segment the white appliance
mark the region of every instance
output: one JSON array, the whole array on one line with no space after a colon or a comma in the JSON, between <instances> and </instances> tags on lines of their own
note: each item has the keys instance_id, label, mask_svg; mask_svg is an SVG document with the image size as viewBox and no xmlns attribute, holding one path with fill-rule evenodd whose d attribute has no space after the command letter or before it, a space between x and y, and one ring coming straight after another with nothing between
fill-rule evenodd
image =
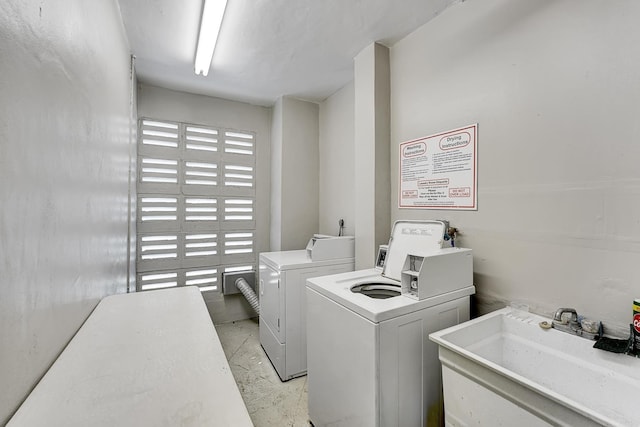
<instances>
[{"instance_id":1,"label":"white appliance","mask_svg":"<svg viewBox=\"0 0 640 427\"><path fill-rule=\"evenodd\" d=\"M327 426L410 426L439 425L443 421L442 407L441 374L436 345L428 340L429 333L469 320L470 295L476 292L472 282L472 250L459 248L441 249L445 225L438 221L398 221L394 225L383 269L368 269L307 280L307 351L309 418L315 427ZM450 258L456 258L454 278L450 283L441 276L446 270L437 266L445 259L447 264Z\"/></svg>"},{"instance_id":2,"label":"white appliance","mask_svg":"<svg viewBox=\"0 0 640 427\"><path fill-rule=\"evenodd\" d=\"M353 236L334 236L318 234L315 234L309 241L306 247L307 254L310 259L314 261L318 261L341 258L353 258L355 251L355 240Z\"/></svg>"},{"instance_id":3,"label":"white appliance","mask_svg":"<svg viewBox=\"0 0 640 427\"><path fill-rule=\"evenodd\" d=\"M259 293L260 303L259 332L261 344L282 381L307 374L306 312L305 283L307 279L315 277L353 271L354 267L353 236L349 239L340 238L341 243L352 248L351 252L346 252L349 257L326 259L315 261L310 258L306 249L302 250L260 253L259 261ZM345 249L340 251L345 255Z\"/></svg>"}]
</instances>

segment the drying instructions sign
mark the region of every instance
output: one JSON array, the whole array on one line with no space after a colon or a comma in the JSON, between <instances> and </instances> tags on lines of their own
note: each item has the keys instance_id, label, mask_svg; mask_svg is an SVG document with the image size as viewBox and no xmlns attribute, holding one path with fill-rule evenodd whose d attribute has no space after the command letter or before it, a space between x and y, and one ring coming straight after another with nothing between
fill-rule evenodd
<instances>
[{"instance_id":1,"label":"drying instructions sign","mask_svg":"<svg viewBox=\"0 0 640 427\"><path fill-rule=\"evenodd\" d=\"M401 143L399 156L400 164L400 177L399 208L477 210L477 124Z\"/></svg>"}]
</instances>

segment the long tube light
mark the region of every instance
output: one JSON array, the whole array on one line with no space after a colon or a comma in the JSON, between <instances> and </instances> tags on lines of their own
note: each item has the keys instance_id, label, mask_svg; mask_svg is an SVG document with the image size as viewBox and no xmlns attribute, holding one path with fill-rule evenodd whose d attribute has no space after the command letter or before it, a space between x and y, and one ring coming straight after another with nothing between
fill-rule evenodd
<instances>
[{"instance_id":1,"label":"long tube light","mask_svg":"<svg viewBox=\"0 0 640 427\"><path fill-rule=\"evenodd\" d=\"M213 55L227 3L227 0L204 0L204 5L202 14L194 68L196 75L201 74L206 77L209 71Z\"/></svg>"}]
</instances>

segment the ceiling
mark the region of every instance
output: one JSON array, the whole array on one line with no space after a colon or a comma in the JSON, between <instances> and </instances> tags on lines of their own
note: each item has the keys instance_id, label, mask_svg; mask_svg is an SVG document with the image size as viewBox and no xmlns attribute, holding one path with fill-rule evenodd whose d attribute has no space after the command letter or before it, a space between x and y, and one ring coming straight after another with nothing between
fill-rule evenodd
<instances>
[{"instance_id":1,"label":"ceiling","mask_svg":"<svg viewBox=\"0 0 640 427\"><path fill-rule=\"evenodd\" d=\"M132 52L136 58L136 73L140 82L177 90L269 106L280 96L285 95L319 103L353 79L353 58L364 48L375 41L390 47L396 42L434 17L457 0L229 0L209 73L206 77L194 74L194 60L203 0L118 0Z\"/></svg>"}]
</instances>

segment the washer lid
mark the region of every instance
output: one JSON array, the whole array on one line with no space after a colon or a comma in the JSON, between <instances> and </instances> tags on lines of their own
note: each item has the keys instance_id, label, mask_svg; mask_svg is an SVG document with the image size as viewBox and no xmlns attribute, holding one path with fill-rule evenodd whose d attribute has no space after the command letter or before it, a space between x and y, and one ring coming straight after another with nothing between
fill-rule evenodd
<instances>
[{"instance_id":1,"label":"washer lid","mask_svg":"<svg viewBox=\"0 0 640 427\"><path fill-rule=\"evenodd\" d=\"M382 275L390 279L401 281L401 272L408 254L420 254L432 250L437 250L442 247L445 230L445 223L441 221L427 220L429 221L403 221L395 221L392 231L386 260L383 268Z\"/></svg>"}]
</instances>

